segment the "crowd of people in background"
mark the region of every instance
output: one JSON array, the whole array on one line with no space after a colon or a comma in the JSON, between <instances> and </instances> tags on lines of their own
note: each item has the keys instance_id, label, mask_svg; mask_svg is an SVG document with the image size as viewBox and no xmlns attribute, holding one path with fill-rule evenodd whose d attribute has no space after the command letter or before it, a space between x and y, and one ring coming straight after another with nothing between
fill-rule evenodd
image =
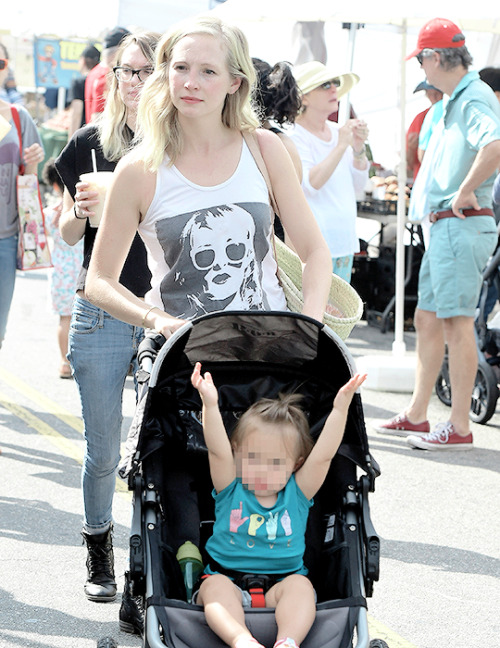
<instances>
[{"instance_id":1,"label":"crowd of people in background","mask_svg":"<svg viewBox=\"0 0 500 648\"><path fill-rule=\"evenodd\" d=\"M349 283L359 240L356 229L357 199L369 178L368 123L352 114L344 124L335 123L340 99L362 80L355 74L314 60L294 66L282 60L274 65L250 56L245 38L239 30L211 16L174 27L164 35L115 27L105 36L102 51L90 42L83 50L68 96L68 140L55 160L49 162L41 179L53 197L45 215L53 241L52 304L58 316L59 377L74 378L80 394L86 447L83 471L83 536L88 554L85 594L90 601L111 601L118 595L114 568L112 503L122 427L122 394L128 374L136 375L138 345L149 330L169 337L187 321L205 313L227 310L286 310L285 296L278 280L272 242L274 232L296 251L303 264L304 313L321 321L333 272ZM473 324L483 270L498 241L497 225L500 196L500 68L471 71L472 59L460 29L450 21L435 18L423 27L410 58L416 58L426 77L414 90L425 93L431 105L414 118L407 135L408 175L413 188L409 216L423 224L426 251L420 269L419 296L415 319L418 363L415 392L407 409L376 427L380 433L406 436L411 447L428 450L467 449L474 447L468 417L477 361ZM0 144L0 268L0 347L4 338L15 283L18 228L15 181L21 167L33 174L44 157L41 139L29 111L20 106L24 150L20 150L15 129L7 129ZM453 398L450 419L431 430L426 411L447 342ZM10 71L8 51L0 43L0 119L11 124L11 104L21 101ZM80 175L94 171L114 172L100 226L90 224L100 196ZM142 603L133 597L127 579L119 617L122 630L142 633ZM281 217L272 219L268 189L250 143L261 151ZM276 646L298 646L294 638L278 636ZM198 374L197 387L210 398L213 394ZM204 585L199 601L211 601L210 586ZM245 632L237 646L255 646Z\"/></svg>"}]
</instances>

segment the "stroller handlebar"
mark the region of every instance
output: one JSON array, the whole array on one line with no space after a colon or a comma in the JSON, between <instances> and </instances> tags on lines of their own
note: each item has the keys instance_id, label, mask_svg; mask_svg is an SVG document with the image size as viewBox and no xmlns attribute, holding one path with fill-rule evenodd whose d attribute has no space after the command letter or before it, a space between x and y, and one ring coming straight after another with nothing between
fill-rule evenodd
<instances>
[{"instance_id":1,"label":"stroller handlebar","mask_svg":"<svg viewBox=\"0 0 500 648\"><path fill-rule=\"evenodd\" d=\"M151 333L146 334L138 348L138 362L140 367L150 372L153 363L159 351L166 342L166 338L160 333Z\"/></svg>"}]
</instances>

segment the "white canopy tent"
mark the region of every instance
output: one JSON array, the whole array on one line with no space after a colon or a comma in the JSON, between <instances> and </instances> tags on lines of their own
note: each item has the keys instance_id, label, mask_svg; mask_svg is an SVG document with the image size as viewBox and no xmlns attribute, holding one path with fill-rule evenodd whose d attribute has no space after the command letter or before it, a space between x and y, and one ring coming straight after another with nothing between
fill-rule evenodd
<instances>
[{"instance_id":1,"label":"white canopy tent","mask_svg":"<svg viewBox=\"0 0 500 648\"><path fill-rule=\"evenodd\" d=\"M406 82L407 64L404 59L407 53L415 47L418 29L426 22L436 16L448 17L461 27L466 35L466 42L474 57L474 48L471 44L472 38L468 32L481 32L483 42L485 34L500 34L500 20L492 4L481 0L458 9L456 2L434 2L423 0L417 4L405 1L385 7L367 0L358 0L354 3L334 3L330 0L254 0L250 3L245 0L228 0L214 11L249 32L258 23L274 24L277 31L292 29L291 25L297 21L335 23L350 23L350 32L348 61L356 48L356 27L360 25L375 26L379 30L396 29L400 36L400 49L391 55L399 62L399 166L398 171L399 197L397 208L396 281L395 335L393 345L393 355L399 357L404 356L406 349L404 339L404 236L406 216L405 193L404 188L406 183L405 128ZM384 64L376 49L365 65L365 70L372 68L373 74L378 76L382 85L398 83L396 78L386 79ZM487 39L491 49L482 65L500 65L499 38ZM381 30L380 35L381 44L385 34ZM408 36L411 32L412 38L408 44Z\"/></svg>"}]
</instances>

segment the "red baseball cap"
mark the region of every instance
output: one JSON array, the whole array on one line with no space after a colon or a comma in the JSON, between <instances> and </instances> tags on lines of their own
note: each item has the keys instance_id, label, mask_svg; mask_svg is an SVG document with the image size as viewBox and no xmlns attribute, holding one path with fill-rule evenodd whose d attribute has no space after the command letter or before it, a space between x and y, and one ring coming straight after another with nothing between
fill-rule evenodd
<instances>
[{"instance_id":1,"label":"red baseball cap","mask_svg":"<svg viewBox=\"0 0 500 648\"><path fill-rule=\"evenodd\" d=\"M408 60L420 53L425 48L433 49L456 48L465 46L465 37L459 27L451 21L443 18L435 18L426 23L421 29L418 36L417 46L415 50L405 58Z\"/></svg>"}]
</instances>

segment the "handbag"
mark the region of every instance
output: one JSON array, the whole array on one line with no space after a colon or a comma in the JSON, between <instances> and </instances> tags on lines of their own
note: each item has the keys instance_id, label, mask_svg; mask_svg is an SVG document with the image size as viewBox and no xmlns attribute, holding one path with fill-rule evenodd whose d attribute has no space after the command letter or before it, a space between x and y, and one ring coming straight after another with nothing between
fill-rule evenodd
<instances>
[{"instance_id":1,"label":"handbag","mask_svg":"<svg viewBox=\"0 0 500 648\"><path fill-rule=\"evenodd\" d=\"M17 269L25 271L26 270L49 268L53 267L49 247L37 174L25 174L25 167L21 165L16 180L18 213L19 217L19 231L17 261ZM23 151L21 125L18 111L15 106L11 106L11 113L18 133L21 156Z\"/></svg>"},{"instance_id":2,"label":"handbag","mask_svg":"<svg viewBox=\"0 0 500 648\"><path fill-rule=\"evenodd\" d=\"M347 338L355 325L361 318L363 313L363 303L359 295L353 287L339 276L332 274L327 305L323 317L323 323L327 325L343 340ZM302 288L302 277L303 265L301 259L295 252L276 236L273 231L273 243L277 268L277 277L284 292L288 307L291 311L301 313L303 309L304 302ZM279 216L279 210L274 195L268 171L255 134L243 131L243 137L266 183L268 189L271 205L275 213Z\"/></svg>"}]
</instances>

